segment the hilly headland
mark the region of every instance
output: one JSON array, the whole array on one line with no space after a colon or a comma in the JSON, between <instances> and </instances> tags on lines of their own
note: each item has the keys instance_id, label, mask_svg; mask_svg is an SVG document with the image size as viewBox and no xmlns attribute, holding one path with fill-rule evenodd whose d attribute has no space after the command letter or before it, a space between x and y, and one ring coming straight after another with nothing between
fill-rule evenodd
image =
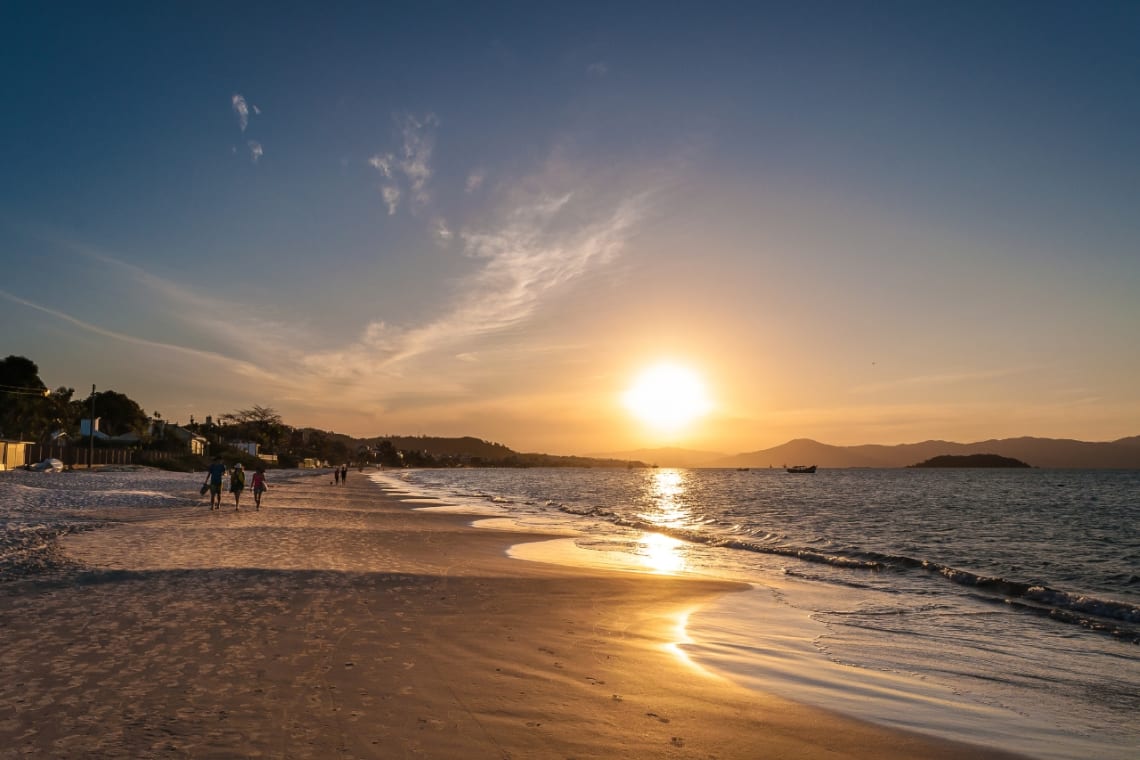
<instances>
[{"instance_id":1,"label":"hilly headland","mask_svg":"<svg viewBox=\"0 0 1140 760\"><path fill-rule=\"evenodd\" d=\"M902 468L942 456L994 455L1018 460L1032 467L1090 469L1140 469L1140 435L1107 442L1098 442L1032 437L996 439L967 443L937 440L895 445L870 444L847 446L836 446L805 438L795 439L771 448L731 455L718 455L703 451L688 451L681 449L644 449L626 452L612 452L596 455L612 459L635 459L664 467L775 468L796 464L815 464L822 468Z\"/></svg>"}]
</instances>

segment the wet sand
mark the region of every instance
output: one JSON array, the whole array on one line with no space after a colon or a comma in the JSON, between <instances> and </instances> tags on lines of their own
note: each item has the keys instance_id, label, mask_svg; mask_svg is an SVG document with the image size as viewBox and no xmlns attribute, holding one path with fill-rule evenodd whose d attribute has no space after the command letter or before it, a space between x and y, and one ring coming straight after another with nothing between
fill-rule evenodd
<instances>
[{"instance_id":1,"label":"wet sand","mask_svg":"<svg viewBox=\"0 0 1140 760\"><path fill-rule=\"evenodd\" d=\"M735 584L568 567L508 559L503 550L528 536L472 529L461 516L413 511L355 471L341 487L324 477L300 478L271 488L260 512L244 509L170 508L127 523L64 537L61 550L78 565L58 577L0 585L0 757L75 758L895 758L1011 758L1005 753L889 730L743 689L691 666L673 649L685 611L735 589Z\"/></svg>"}]
</instances>

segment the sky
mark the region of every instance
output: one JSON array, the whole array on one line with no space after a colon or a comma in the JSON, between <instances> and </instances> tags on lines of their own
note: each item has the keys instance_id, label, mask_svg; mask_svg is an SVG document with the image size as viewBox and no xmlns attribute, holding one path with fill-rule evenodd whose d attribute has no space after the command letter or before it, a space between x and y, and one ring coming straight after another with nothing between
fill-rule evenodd
<instances>
[{"instance_id":1,"label":"sky","mask_svg":"<svg viewBox=\"0 0 1140 760\"><path fill-rule=\"evenodd\" d=\"M838 445L1037 436L1107 441L1140 433L1140 6L1134 2L756 2L48 3L2 1L0 11L0 353L29 357L48 386L119 391L175 423L264 405L289 423L354 435L470 435L531 453L584 454L669 446L730 453L758 450L803 437ZM686 374L687 385L657 387L659 418L631 413L628 395L640 373L663 362ZM690 409L668 426L665 412Z\"/></svg>"}]
</instances>

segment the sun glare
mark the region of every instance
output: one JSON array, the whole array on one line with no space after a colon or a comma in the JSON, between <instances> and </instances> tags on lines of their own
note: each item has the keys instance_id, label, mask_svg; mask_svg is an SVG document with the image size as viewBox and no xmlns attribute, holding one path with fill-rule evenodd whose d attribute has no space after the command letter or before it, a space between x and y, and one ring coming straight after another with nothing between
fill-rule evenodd
<instances>
[{"instance_id":1,"label":"sun glare","mask_svg":"<svg viewBox=\"0 0 1140 760\"><path fill-rule=\"evenodd\" d=\"M662 363L644 370L625 393L623 399L624 405L638 419L660 432L677 432L706 414L711 407L703 382L696 372L686 367L669 363Z\"/></svg>"}]
</instances>

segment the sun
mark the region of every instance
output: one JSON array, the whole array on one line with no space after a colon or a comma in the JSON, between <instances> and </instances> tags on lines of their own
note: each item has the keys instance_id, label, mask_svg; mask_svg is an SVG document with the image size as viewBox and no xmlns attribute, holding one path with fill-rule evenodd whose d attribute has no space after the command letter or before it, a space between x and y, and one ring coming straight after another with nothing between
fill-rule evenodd
<instances>
[{"instance_id":1,"label":"sun","mask_svg":"<svg viewBox=\"0 0 1140 760\"><path fill-rule=\"evenodd\" d=\"M623 396L624 406L638 419L658 432L677 433L709 412L712 406L700 376L691 369L671 362L658 364L643 370Z\"/></svg>"}]
</instances>

